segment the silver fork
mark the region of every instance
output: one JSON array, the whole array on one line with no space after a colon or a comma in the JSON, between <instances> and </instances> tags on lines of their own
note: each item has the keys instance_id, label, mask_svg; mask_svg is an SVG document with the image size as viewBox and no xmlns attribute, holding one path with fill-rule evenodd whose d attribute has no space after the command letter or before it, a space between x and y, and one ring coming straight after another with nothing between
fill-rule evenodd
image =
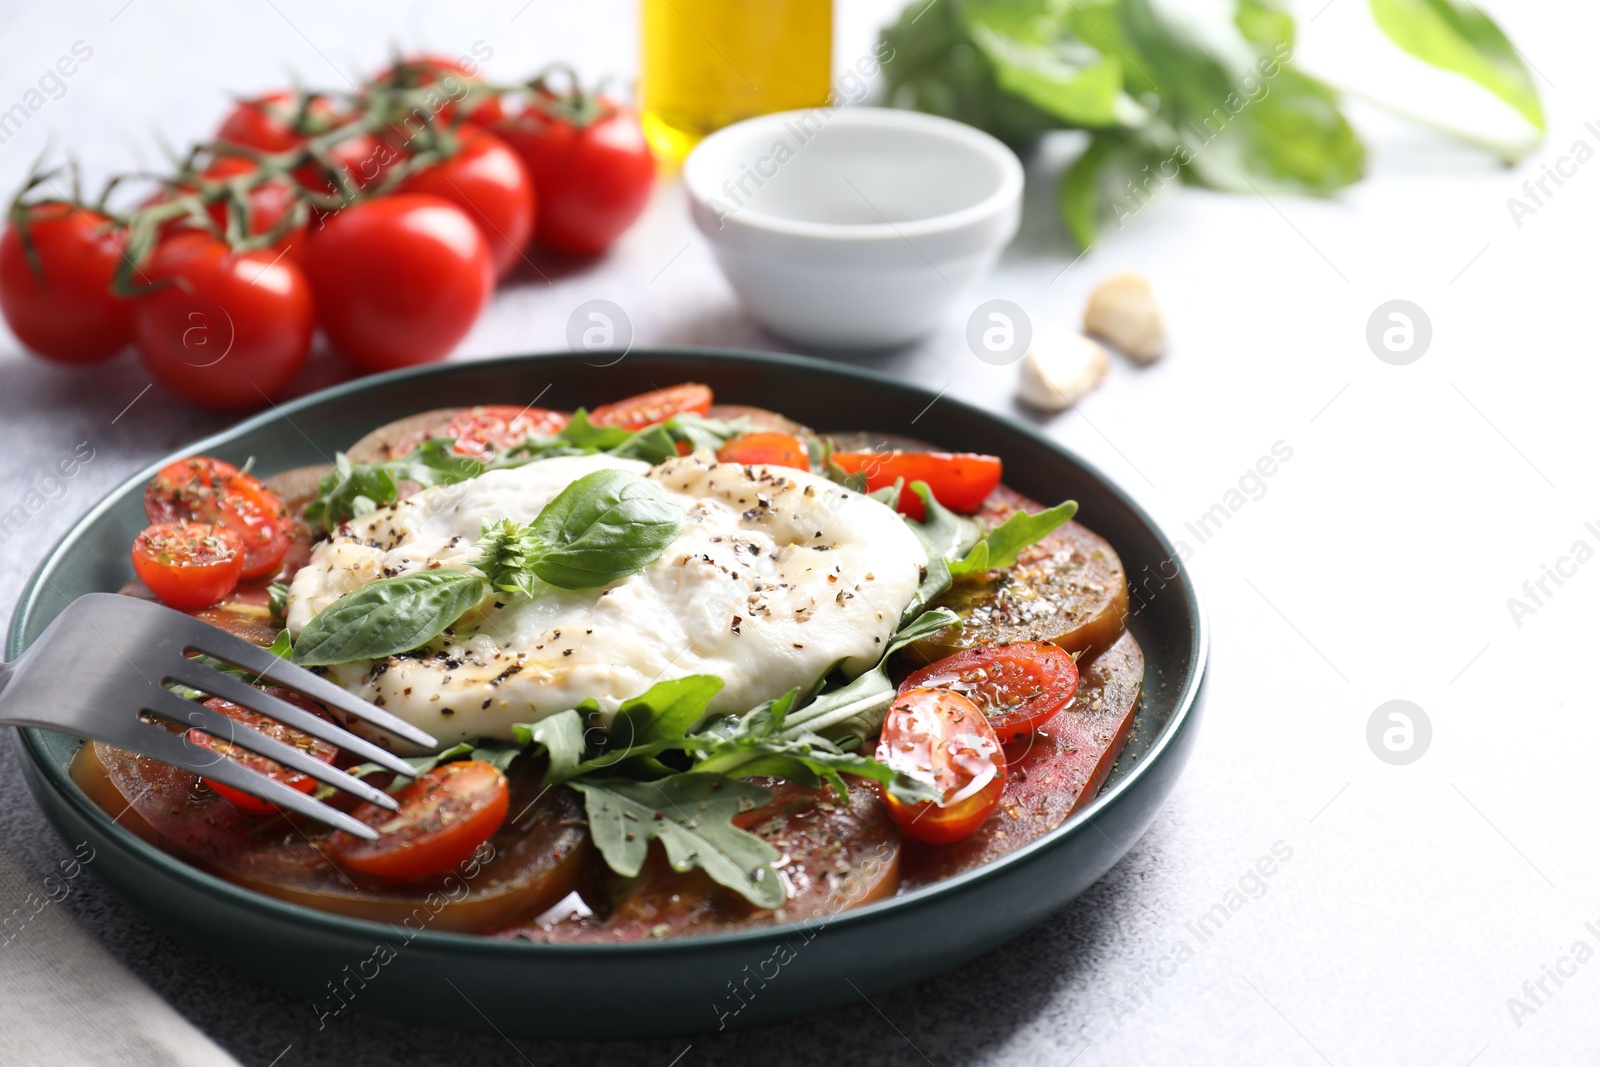
<instances>
[{"instance_id":1,"label":"silver fork","mask_svg":"<svg viewBox=\"0 0 1600 1067\"><path fill-rule=\"evenodd\" d=\"M365 824L278 781L188 741L186 733L172 733L159 719L200 730L391 811L399 807L393 797L366 782L165 687L171 681L238 704L407 777L415 777L410 764L377 745L191 656L199 652L361 720L379 730L429 749L438 746L433 737L284 658L185 614L148 601L118 594L94 593L80 597L65 609L19 659L0 666L0 725L41 728L99 740L196 773L369 841L379 835Z\"/></svg>"}]
</instances>

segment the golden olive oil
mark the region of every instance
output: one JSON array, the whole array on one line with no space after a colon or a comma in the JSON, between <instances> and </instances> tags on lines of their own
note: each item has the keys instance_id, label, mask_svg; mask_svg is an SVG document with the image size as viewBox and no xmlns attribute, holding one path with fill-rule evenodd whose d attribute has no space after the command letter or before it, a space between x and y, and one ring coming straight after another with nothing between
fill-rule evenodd
<instances>
[{"instance_id":1,"label":"golden olive oil","mask_svg":"<svg viewBox=\"0 0 1600 1067\"><path fill-rule=\"evenodd\" d=\"M733 122L765 113L823 105L828 99L832 48L832 0L642 0L642 45L641 107L644 130L659 159L677 164L703 136Z\"/></svg>"}]
</instances>

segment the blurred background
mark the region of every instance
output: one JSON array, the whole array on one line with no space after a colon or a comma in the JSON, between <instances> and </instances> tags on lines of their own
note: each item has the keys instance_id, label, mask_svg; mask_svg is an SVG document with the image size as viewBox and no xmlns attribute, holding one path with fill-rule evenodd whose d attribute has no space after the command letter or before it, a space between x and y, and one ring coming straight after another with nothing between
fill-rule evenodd
<instances>
[{"instance_id":1,"label":"blurred background","mask_svg":"<svg viewBox=\"0 0 1600 1067\"><path fill-rule=\"evenodd\" d=\"M1600 732L1584 679L1596 578L1571 560L1600 546L1600 500L1588 464L1594 392L1591 237L1600 218L1600 86L1589 52L1600 18L1582 5L1486 3L1505 44L1463 3L1314 0L1294 6L1293 66L1334 89L1305 90L1254 131L1256 160L1213 154L1209 189L1171 182L1119 219L1114 166L1062 219L1062 176L1092 143L1134 172L1171 152L1165 92L1127 94L1152 117L1135 120L1113 92L1101 133L1027 131L1021 229L1001 259L920 341L868 354L825 351L771 335L744 310L691 221L675 160L693 138L670 114L650 129L663 158L644 213L602 256L577 260L530 251L448 359L567 349L573 311L601 299L625 313L635 345L709 345L791 351L862 363L1036 424L1110 473L1189 546L1216 633L1209 714L1194 762L1156 826L1105 880L1037 932L955 972L843 1012L751 1032L626 1045L504 1043L353 1018L308 1038L306 1009L177 948L90 879L67 907L143 979L244 1062L341 1063L468 1056L486 1062L803 1063L1217 1062L1498 1064L1578 1061L1592 1045L1596 974L1580 969L1530 1014L1509 1004L1590 931L1600 865L1581 828L1600 814L1591 757ZM37 159L77 158L91 186L113 172L163 167L163 149L208 138L236 100L294 82L344 91L406 52L481 57L483 78L517 84L555 61L636 101L647 1L319 4L274 0L228 5L119 0L70 8L12 4L0 48L0 112L29 96L62 55L80 60L0 141L0 187L22 187ZM46 547L104 492L154 459L239 417L179 401L129 351L88 371L38 361L0 330L0 508L25 497L58 458L91 441L94 461L6 542L0 601L12 602ZM1098 388L1064 413L1018 401L1019 365L987 362L967 343L968 318L985 300L1010 300L1040 329L1078 330L1090 291L1119 271L1148 278L1165 320L1165 357L1150 367L1117 357ZM897 62L935 55L912 80L888 63L865 99L901 97L1015 134L965 78L975 46L934 33L969 6L838 0L828 17L832 78L878 48L883 28L902 22ZM1008 94L1058 98L1067 51L1029 43L1038 19L1096 15L1112 4L1001 4L988 52L1012 56ZM40 872L64 850L22 788L10 750L0 761L0 841ZM1175 39L1200 47L1224 26L1283 17L1268 3L1169 2ZM1430 724L1422 750L1399 764L1368 741L1376 709L1403 698ZM1452 71L1418 61L1376 26L1378 8L1461 31L1437 47ZM322 338L281 396L294 396L357 373ZM784 36L782 81L814 87L824 41L797 28ZM1196 944L1185 924L1234 891L1248 902L1218 937ZM1153 81L1184 80L1194 55L1180 47L1147 60ZM1258 891L1240 882L1279 843L1294 855ZM1285 446L1293 456L1265 481L1250 472ZM1230 517L1197 537L1196 523L1221 503ZM1398 307L1412 340L1384 344Z\"/></svg>"}]
</instances>

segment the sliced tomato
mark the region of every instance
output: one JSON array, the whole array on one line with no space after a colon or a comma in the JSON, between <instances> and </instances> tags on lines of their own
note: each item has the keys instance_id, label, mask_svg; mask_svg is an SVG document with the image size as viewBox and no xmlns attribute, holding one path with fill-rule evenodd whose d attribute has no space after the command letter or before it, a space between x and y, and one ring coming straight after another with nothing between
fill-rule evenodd
<instances>
[{"instance_id":1,"label":"sliced tomato","mask_svg":"<svg viewBox=\"0 0 1600 1067\"><path fill-rule=\"evenodd\" d=\"M982 646L951 655L913 673L901 685L900 692L921 688L939 688L962 694L979 707L1002 744L1037 730L1070 704L1078 686L1078 671L1073 657L1057 645L1040 642L1022 642L1004 646Z\"/></svg>"},{"instance_id":2,"label":"sliced tomato","mask_svg":"<svg viewBox=\"0 0 1600 1067\"><path fill-rule=\"evenodd\" d=\"M728 441L718 452L718 460L746 465L763 464L810 470L809 454L804 444L796 437L787 433L767 431L746 434Z\"/></svg>"},{"instance_id":3,"label":"sliced tomato","mask_svg":"<svg viewBox=\"0 0 1600 1067\"><path fill-rule=\"evenodd\" d=\"M205 700L205 706L221 713L247 727L301 751L324 763L332 763L339 753L337 747L237 704L218 698ZM193 728L188 735L190 743L209 750L221 758L229 759L303 793L310 793L317 784L316 780L304 774L290 770L270 759L233 744L228 739ZM270 813L278 810L272 803L203 776L207 785L219 795L244 809L259 813ZM323 708L297 693L277 687L268 687L265 692L321 716Z\"/></svg>"},{"instance_id":4,"label":"sliced tomato","mask_svg":"<svg viewBox=\"0 0 1600 1067\"><path fill-rule=\"evenodd\" d=\"M894 485L898 479L905 483L897 510L915 521L924 520L925 510L920 497L909 488L917 480L926 483L940 504L953 511L965 514L976 512L999 483L1002 473L1002 462L999 457L972 453L913 452L837 452L830 458L845 474L863 474L869 492Z\"/></svg>"},{"instance_id":5,"label":"sliced tomato","mask_svg":"<svg viewBox=\"0 0 1600 1067\"><path fill-rule=\"evenodd\" d=\"M663 389L659 389L595 408L589 415L590 422L598 426L613 426L635 431L656 425L680 414L688 413L706 415L714 396L709 386L696 383L684 383Z\"/></svg>"},{"instance_id":6,"label":"sliced tomato","mask_svg":"<svg viewBox=\"0 0 1600 1067\"><path fill-rule=\"evenodd\" d=\"M877 761L934 785L942 793L941 800L906 804L885 791L884 797L891 814L908 837L935 844L947 844L966 838L985 822L1001 801L1005 786L1006 760L997 737L984 714L971 700L948 689L916 688L899 694L885 717L876 754Z\"/></svg>"},{"instance_id":7,"label":"sliced tomato","mask_svg":"<svg viewBox=\"0 0 1600 1067\"><path fill-rule=\"evenodd\" d=\"M206 457L190 457L173 463L159 471L146 490L145 511L152 523L186 521L225 525L239 536L244 552L241 580L252 580L277 574L290 545L288 516L280 500L258 480L223 461Z\"/></svg>"},{"instance_id":8,"label":"sliced tomato","mask_svg":"<svg viewBox=\"0 0 1600 1067\"><path fill-rule=\"evenodd\" d=\"M136 574L159 600L171 607L183 610L197 610L214 604L226 597L238 584L243 566L244 554L239 535L228 527L192 522L172 522L153 525L139 535L132 547L132 562Z\"/></svg>"},{"instance_id":9,"label":"sliced tomato","mask_svg":"<svg viewBox=\"0 0 1600 1067\"><path fill-rule=\"evenodd\" d=\"M455 416L442 436L455 438L454 451L475 458L488 460L495 454L518 446L533 436L552 436L562 429L572 420L569 413L534 407L517 407L509 405L485 405L462 410Z\"/></svg>"},{"instance_id":10,"label":"sliced tomato","mask_svg":"<svg viewBox=\"0 0 1600 1067\"><path fill-rule=\"evenodd\" d=\"M395 794L401 809L394 813L367 803L356 809L352 816L379 831L379 840L369 842L339 831L329 839L326 851L336 863L375 877L401 882L449 871L468 857L501 826L510 807L507 776L486 761L470 760L444 764L429 771Z\"/></svg>"}]
</instances>

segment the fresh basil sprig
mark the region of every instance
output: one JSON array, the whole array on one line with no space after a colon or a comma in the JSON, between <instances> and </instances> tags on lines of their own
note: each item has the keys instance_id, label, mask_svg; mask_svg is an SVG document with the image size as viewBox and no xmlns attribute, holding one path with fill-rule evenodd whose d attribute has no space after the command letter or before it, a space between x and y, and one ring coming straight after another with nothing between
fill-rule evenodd
<instances>
[{"instance_id":1,"label":"fresh basil sprig","mask_svg":"<svg viewBox=\"0 0 1600 1067\"><path fill-rule=\"evenodd\" d=\"M295 643L293 661L303 666L326 666L387 657L416 649L432 641L484 598L488 583L480 574L456 569L435 569L377 580L336 600L312 618Z\"/></svg>"}]
</instances>

